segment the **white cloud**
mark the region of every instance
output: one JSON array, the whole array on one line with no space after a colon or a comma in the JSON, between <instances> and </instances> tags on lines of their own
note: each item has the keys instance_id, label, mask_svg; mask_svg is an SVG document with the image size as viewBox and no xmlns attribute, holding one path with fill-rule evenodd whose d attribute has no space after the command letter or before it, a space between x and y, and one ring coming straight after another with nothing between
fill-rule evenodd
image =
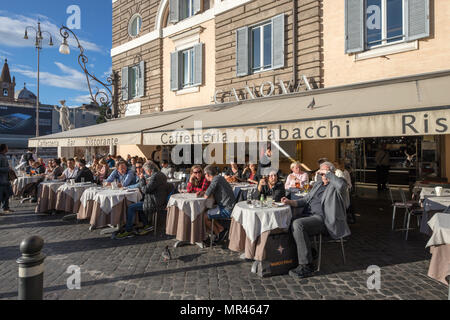
<instances>
[{"instance_id":1,"label":"white cloud","mask_svg":"<svg viewBox=\"0 0 450 320\"><path fill-rule=\"evenodd\" d=\"M75 102L80 104L87 104L91 103L91 96L89 95L81 95L71 99L72 102Z\"/></svg>"},{"instance_id":2,"label":"white cloud","mask_svg":"<svg viewBox=\"0 0 450 320\"><path fill-rule=\"evenodd\" d=\"M55 62L55 64L63 74L56 74L48 72L40 72L40 80L41 84L43 84L54 87L82 91L88 90L85 74L77 70L71 68L59 62ZM21 65L12 66L11 73L18 73L28 78L37 79L37 72L31 69L30 67Z\"/></svg>"},{"instance_id":3,"label":"white cloud","mask_svg":"<svg viewBox=\"0 0 450 320\"><path fill-rule=\"evenodd\" d=\"M29 38L28 40L23 39L26 26L32 26L36 27L37 23L35 17L29 17L21 15L13 15L4 11L0 11L0 34L1 44L5 46L16 47L30 47L34 46L34 31L29 30L28 34ZM60 28L49 20L46 16L38 15L41 23L41 29L49 32L52 34L55 49L58 49L62 41L62 38L60 34ZM88 51L107 52L104 50L94 43L80 39L80 44ZM69 45L76 50L78 46L72 34L69 38ZM48 34L43 33L44 37L43 46L48 47L49 41Z\"/></svg>"}]
</instances>

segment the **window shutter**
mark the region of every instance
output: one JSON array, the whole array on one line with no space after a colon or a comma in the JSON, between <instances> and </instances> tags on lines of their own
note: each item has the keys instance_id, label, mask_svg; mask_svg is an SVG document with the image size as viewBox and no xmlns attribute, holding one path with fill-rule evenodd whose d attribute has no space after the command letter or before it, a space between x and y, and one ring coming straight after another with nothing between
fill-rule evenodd
<instances>
[{"instance_id":1,"label":"window shutter","mask_svg":"<svg viewBox=\"0 0 450 320\"><path fill-rule=\"evenodd\" d=\"M405 8L404 6L406 21L406 28L405 32L406 36L406 41L410 41L428 37L430 36L429 4L429 0L405 0Z\"/></svg>"},{"instance_id":2,"label":"window shutter","mask_svg":"<svg viewBox=\"0 0 450 320\"><path fill-rule=\"evenodd\" d=\"M143 97L145 94L145 61L141 61L139 65L139 69L138 86L138 97Z\"/></svg>"},{"instance_id":3,"label":"window shutter","mask_svg":"<svg viewBox=\"0 0 450 320\"><path fill-rule=\"evenodd\" d=\"M203 0L193 0L193 4L194 14L195 14L199 13L202 9L202 4Z\"/></svg>"},{"instance_id":4,"label":"window shutter","mask_svg":"<svg viewBox=\"0 0 450 320\"><path fill-rule=\"evenodd\" d=\"M364 21L365 19L364 0L345 0L345 35L346 39L345 46L345 53L355 53L364 51L364 43L365 25Z\"/></svg>"},{"instance_id":5,"label":"window shutter","mask_svg":"<svg viewBox=\"0 0 450 320\"><path fill-rule=\"evenodd\" d=\"M249 31L248 27L244 27L236 30L236 36L237 37L236 44L236 68L238 77L248 75L249 73Z\"/></svg>"},{"instance_id":6,"label":"window shutter","mask_svg":"<svg viewBox=\"0 0 450 320\"><path fill-rule=\"evenodd\" d=\"M128 73L129 69L130 68L126 67L122 69L122 77L121 82L122 80L122 87L121 85L122 91L122 100L125 101L129 100L128 87L129 71Z\"/></svg>"},{"instance_id":7,"label":"window shutter","mask_svg":"<svg viewBox=\"0 0 450 320\"><path fill-rule=\"evenodd\" d=\"M179 88L179 52L175 52L171 53L171 91L177 91Z\"/></svg>"},{"instance_id":8,"label":"window shutter","mask_svg":"<svg viewBox=\"0 0 450 320\"><path fill-rule=\"evenodd\" d=\"M277 16L272 19L272 42L273 50L272 48L273 56L272 54L273 60L273 69L284 67L285 63L285 18L284 14L282 14Z\"/></svg>"},{"instance_id":9,"label":"window shutter","mask_svg":"<svg viewBox=\"0 0 450 320\"><path fill-rule=\"evenodd\" d=\"M193 85L198 86L203 84L203 43L202 43L195 45L193 49L194 55L194 67L193 65L194 70L194 74Z\"/></svg>"},{"instance_id":10,"label":"window shutter","mask_svg":"<svg viewBox=\"0 0 450 320\"><path fill-rule=\"evenodd\" d=\"M180 6L179 1L181 0L170 0L169 7L170 12L169 13L169 21L172 23L177 23L180 19L179 14L180 10Z\"/></svg>"}]
</instances>

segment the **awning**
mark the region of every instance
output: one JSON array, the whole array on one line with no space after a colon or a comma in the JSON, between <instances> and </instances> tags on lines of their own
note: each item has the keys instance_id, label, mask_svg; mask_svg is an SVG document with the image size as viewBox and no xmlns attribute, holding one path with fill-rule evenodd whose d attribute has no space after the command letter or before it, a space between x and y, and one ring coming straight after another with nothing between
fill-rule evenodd
<instances>
[{"instance_id":1,"label":"awning","mask_svg":"<svg viewBox=\"0 0 450 320\"><path fill-rule=\"evenodd\" d=\"M255 136L258 141L275 139L281 141L300 140L335 139L394 136L450 134L450 71L338 87L320 89L303 93L254 100L226 106L213 106L196 115L179 122L143 132L143 145L199 144L253 141Z\"/></svg>"},{"instance_id":2,"label":"awning","mask_svg":"<svg viewBox=\"0 0 450 320\"><path fill-rule=\"evenodd\" d=\"M174 125L182 120L186 120L199 111L186 111L177 113L173 112L149 114L149 115L133 117L110 121L106 123L72 130L51 135L34 138L29 140L29 147L86 147L105 146L128 145L142 145L142 131L150 129L156 129L161 126Z\"/></svg>"}]
</instances>

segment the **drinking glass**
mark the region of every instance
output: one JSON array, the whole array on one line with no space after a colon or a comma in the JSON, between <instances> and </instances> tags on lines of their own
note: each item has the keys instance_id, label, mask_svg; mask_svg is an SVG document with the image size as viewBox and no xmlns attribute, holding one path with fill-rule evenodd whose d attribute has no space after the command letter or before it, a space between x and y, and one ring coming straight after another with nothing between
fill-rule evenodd
<instances>
[{"instance_id":1,"label":"drinking glass","mask_svg":"<svg viewBox=\"0 0 450 320\"><path fill-rule=\"evenodd\" d=\"M269 207L269 208L273 206L273 198L272 196L268 196L266 199L267 207Z\"/></svg>"}]
</instances>

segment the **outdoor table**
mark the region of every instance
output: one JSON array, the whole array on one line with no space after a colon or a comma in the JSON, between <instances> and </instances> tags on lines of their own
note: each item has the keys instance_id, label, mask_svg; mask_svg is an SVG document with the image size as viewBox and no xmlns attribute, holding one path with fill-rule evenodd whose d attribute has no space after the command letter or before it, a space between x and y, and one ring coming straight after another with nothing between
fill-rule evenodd
<instances>
[{"instance_id":1,"label":"outdoor table","mask_svg":"<svg viewBox=\"0 0 450 320\"><path fill-rule=\"evenodd\" d=\"M12 187L14 196L20 196L25 187L26 187L32 183L35 183L43 179L43 176L22 176L24 177L19 177L15 180L14 181Z\"/></svg>"},{"instance_id":2,"label":"outdoor table","mask_svg":"<svg viewBox=\"0 0 450 320\"><path fill-rule=\"evenodd\" d=\"M237 201L238 202L245 201L248 199L257 199L258 193L257 185L256 184L244 183L232 183L234 184L229 184L232 186L235 197Z\"/></svg>"},{"instance_id":3,"label":"outdoor table","mask_svg":"<svg viewBox=\"0 0 450 320\"><path fill-rule=\"evenodd\" d=\"M78 183L74 184L66 183L60 186L57 191L56 202L56 210L74 214L78 212L80 205L80 200L82 195L85 190L95 186L95 183Z\"/></svg>"},{"instance_id":4,"label":"outdoor table","mask_svg":"<svg viewBox=\"0 0 450 320\"><path fill-rule=\"evenodd\" d=\"M166 234L175 236L177 241L174 247L178 247L184 243L196 244L202 248L204 248L203 241L207 239L207 235L203 215L207 209L212 207L213 203L213 199L198 198L195 193L181 193L172 195L168 202L167 209Z\"/></svg>"},{"instance_id":5,"label":"outdoor table","mask_svg":"<svg viewBox=\"0 0 450 320\"><path fill-rule=\"evenodd\" d=\"M427 223L433 231L433 233L426 247L430 249L432 256L429 267L428 276L441 282L448 286L449 284L447 278L450 274L450 214L446 213L438 213L433 216L434 217Z\"/></svg>"},{"instance_id":6,"label":"outdoor table","mask_svg":"<svg viewBox=\"0 0 450 320\"><path fill-rule=\"evenodd\" d=\"M80 199L80 205L79 209L77 213L77 219L80 220L86 220L91 218L92 213L94 205L94 199L97 194L101 191L108 190L107 188L99 187L92 187L85 190Z\"/></svg>"},{"instance_id":7,"label":"outdoor table","mask_svg":"<svg viewBox=\"0 0 450 320\"><path fill-rule=\"evenodd\" d=\"M425 187L421 189L420 196L420 200L422 201L430 197L437 197L436 192L434 187ZM442 191L441 197L449 197L450 195L450 189L448 188L443 188Z\"/></svg>"},{"instance_id":8,"label":"outdoor table","mask_svg":"<svg viewBox=\"0 0 450 320\"><path fill-rule=\"evenodd\" d=\"M141 201L142 195L138 189L130 189L126 190L122 189L90 189L86 196L80 199L80 207L78 213L78 218L86 217L86 218L90 217L91 230L95 228L101 228L111 226L119 226L126 223L126 219L128 207L132 204Z\"/></svg>"},{"instance_id":9,"label":"outdoor table","mask_svg":"<svg viewBox=\"0 0 450 320\"><path fill-rule=\"evenodd\" d=\"M291 208L288 206L277 207L279 206L260 208L253 208L246 202L241 202L236 204L232 214L232 219L229 238L230 240L229 249L236 252L245 252L245 258L258 261L264 260L265 256L265 247L270 233L278 231L281 229L289 229L292 218Z\"/></svg>"},{"instance_id":10,"label":"outdoor table","mask_svg":"<svg viewBox=\"0 0 450 320\"><path fill-rule=\"evenodd\" d=\"M432 235L432 230L428 227L428 222L433 214L437 212L442 211L446 209L450 206L450 196L442 197L429 197L424 200L423 205L424 211L420 225L420 232L428 235Z\"/></svg>"},{"instance_id":11,"label":"outdoor table","mask_svg":"<svg viewBox=\"0 0 450 320\"><path fill-rule=\"evenodd\" d=\"M51 211L56 209L57 195L57 191L59 187L66 183L63 181L56 180L54 181L49 181L43 182L39 185L38 192L38 202L35 211L37 213L43 213Z\"/></svg>"},{"instance_id":12,"label":"outdoor table","mask_svg":"<svg viewBox=\"0 0 450 320\"><path fill-rule=\"evenodd\" d=\"M168 179L167 182L172 184L174 185L177 190L178 188L178 186L184 181L180 179Z\"/></svg>"}]
</instances>

